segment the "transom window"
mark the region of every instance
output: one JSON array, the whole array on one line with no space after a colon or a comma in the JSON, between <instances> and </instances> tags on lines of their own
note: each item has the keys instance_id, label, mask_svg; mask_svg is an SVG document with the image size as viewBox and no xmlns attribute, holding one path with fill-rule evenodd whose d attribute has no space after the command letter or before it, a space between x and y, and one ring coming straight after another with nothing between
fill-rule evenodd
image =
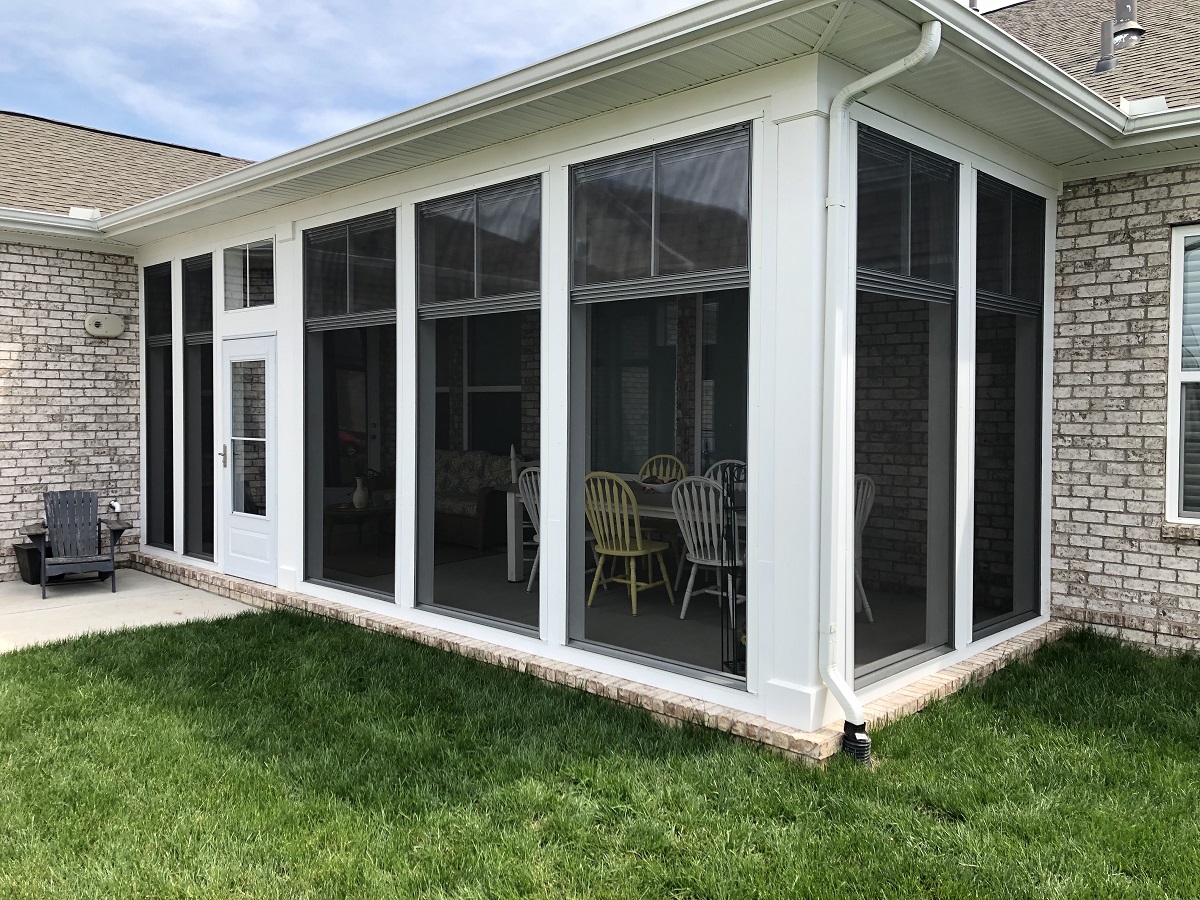
<instances>
[{"instance_id":1,"label":"transom window","mask_svg":"<svg viewBox=\"0 0 1200 900\"><path fill-rule=\"evenodd\" d=\"M273 240L268 239L224 249L224 309L231 310L274 305L274 251Z\"/></svg>"},{"instance_id":2,"label":"transom window","mask_svg":"<svg viewBox=\"0 0 1200 900\"><path fill-rule=\"evenodd\" d=\"M750 126L744 124L680 141L572 167L573 250L573 284L576 289L605 284L723 270L746 271L749 258L749 176Z\"/></svg>"}]
</instances>

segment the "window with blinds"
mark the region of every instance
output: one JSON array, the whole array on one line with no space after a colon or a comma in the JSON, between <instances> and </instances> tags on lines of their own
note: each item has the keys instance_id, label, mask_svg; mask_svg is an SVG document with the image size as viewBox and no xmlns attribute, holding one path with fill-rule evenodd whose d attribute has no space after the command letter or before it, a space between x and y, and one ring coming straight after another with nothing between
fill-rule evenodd
<instances>
[{"instance_id":1,"label":"window with blinds","mask_svg":"<svg viewBox=\"0 0 1200 900\"><path fill-rule=\"evenodd\" d=\"M537 309L540 303L541 241L541 196L540 175L518 181L421 204L418 208L418 306L421 319L441 318L474 313L493 313Z\"/></svg>"},{"instance_id":2,"label":"window with blinds","mask_svg":"<svg viewBox=\"0 0 1200 900\"><path fill-rule=\"evenodd\" d=\"M306 325L309 331L390 323L395 321L396 296L396 222L394 209L328 226L305 230L304 235L304 292Z\"/></svg>"},{"instance_id":3,"label":"window with blinds","mask_svg":"<svg viewBox=\"0 0 1200 900\"><path fill-rule=\"evenodd\" d=\"M1200 235L1193 234L1184 237L1176 263L1181 269L1177 302L1179 369L1174 374L1179 389L1179 513L1187 517L1200 517Z\"/></svg>"},{"instance_id":4,"label":"window with blinds","mask_svg":"<svg viewBox=\"0 0 1200 900\"><path fill-rule=\"evenodd\" d=\"M742 124L663 145L571 167L572 215L572 297L575 302L593 302L747 287L749 282L750 125Z\"/></svg>"}]
</instances>

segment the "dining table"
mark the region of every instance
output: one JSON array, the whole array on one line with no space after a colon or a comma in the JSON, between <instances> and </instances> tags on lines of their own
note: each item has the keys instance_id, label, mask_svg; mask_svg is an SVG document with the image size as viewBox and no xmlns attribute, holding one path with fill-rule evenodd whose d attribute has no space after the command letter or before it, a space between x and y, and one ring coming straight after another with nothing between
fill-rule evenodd
<instances>
[{"instance_id":1,"label":"dining table","mask_svg":"<svg viewBox=\"0 0 1200 900\"><path fill-rule=\"evenodd\" d=\"M509 582L522 582L525 576L525 527L523 502L518 483L508 483L495 488L507 494L507 577ZM671 492L650 490L631 475L623 479L629 484L637 500L639 516L644 519L678 521L671 499ZM735 505L739 510L736 514L738 527L743 529L746 525L745 500L745 490L736 490L734 499Z\"/></svg>"}]
</instances>

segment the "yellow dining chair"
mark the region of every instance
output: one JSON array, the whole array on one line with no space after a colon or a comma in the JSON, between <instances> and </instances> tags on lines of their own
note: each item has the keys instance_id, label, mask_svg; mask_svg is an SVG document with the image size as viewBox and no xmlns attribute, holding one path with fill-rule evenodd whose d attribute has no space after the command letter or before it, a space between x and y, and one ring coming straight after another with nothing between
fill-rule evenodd
<instances>
[{"instance_id":1,"label":"yellow dining chair","mask_svg":"<svg viewBox=\"0 0 1200 900\"><path fill-rule=\"evenodd\" d=\"M595 540L595 550L598 564L588 597L588 606L592 605L597 589L602 584L616 583L629 585L632 613L636 617L638 591L663 585L671 603L675 601L663 553L670 546L666 541L652 540L644 536L641 529L637 500L632 490L623 478L608 472L593 472L586 476L584 484L586 517ZM626 560L624 577L616 573L615 563L612 576L604 577L605 562L610 557ZM637 561L642 558L647 559L647 581L638 581ZM653 581L653 564L656 559L662 578Z\"/></svg>"},{"instance_id":2,"label":"yellow dining chair","mask_svg":"<svg viewBox=\"0 0 1200 900\"><path fill-rule=\"evenodd\" d=\"M665 483L677 481L687 476L686 468L679 458L670 454L658 454L647 459L642 465L638 474L638 481L644 481L649 476L655 476Z\"/></svg>"}]
</instances>

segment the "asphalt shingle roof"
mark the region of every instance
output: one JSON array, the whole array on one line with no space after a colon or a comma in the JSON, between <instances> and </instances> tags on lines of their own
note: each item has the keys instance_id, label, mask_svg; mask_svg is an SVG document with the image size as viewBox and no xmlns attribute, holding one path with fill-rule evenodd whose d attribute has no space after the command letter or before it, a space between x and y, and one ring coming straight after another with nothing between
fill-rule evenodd
<instances>
[{"instance_id":1,"label":"asphalt shingle roof","mask_svg":"<svg viewBox=\"0 0 1200 900\"><path fill-rule=\"evenodd\" d=\"M13 112L0 111L0 206L65 214L70 206L96 207L107 214L246 166L250 162L205 151L116 134Z\"/></svg>"},{"instance_id":2,"label":"asphalt shingle roof","mask_svg":"<svg viewBox=\"0 0 1200 900\"><path fill-rule=\"evenodd\" d=\"M1029 0L985 14L987 19L1116 106L1122 96L1130 100L1164 96L1170 108L1200 105L1200 0L1139 0L1137 19L1147 31L1138 46L1118 52L1116 69L1097 75L1094 70L1100 55L1100 22L1114 18L1114 0Z\"/></svg>"}]
</instances>

